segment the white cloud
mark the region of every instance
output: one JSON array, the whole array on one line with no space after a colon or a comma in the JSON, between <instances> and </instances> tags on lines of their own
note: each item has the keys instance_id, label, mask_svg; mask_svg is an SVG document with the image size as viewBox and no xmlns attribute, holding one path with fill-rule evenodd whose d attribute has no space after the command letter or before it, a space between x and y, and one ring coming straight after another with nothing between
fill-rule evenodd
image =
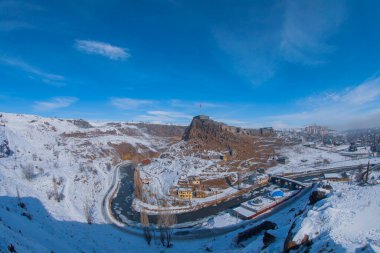
<instances>
[{"instance_id":1,"label":"white cloud","mask_svg":"<svg viewBox=\"0 0 380 253\"><path fill-rule=\"evenodd\" d=\"M353 89L349 90L347 93L342 96L342 100L352 104L362 105L373 101L380 96L380 77L377 78L369 80L358 86Z\"/></svg>"},{"instance_id":2,"label":"white cloud","mask_svg":"<svg viewBox=\"0 0 380 253\"><path fill-rule=\"evenodd\" d=\"M170 111L148 111L148 114L158 116L170 118L176 119L180 118L191 119L194 117L191 115L180 112Z\"/></svg>"},{"instance_id":3,"label":"white cloud","mask_svg":"<svg viewBox=\"0 0 380 253\"><path fill-rule=\"evenodd\" d=\"M0 31L6 32L15 30L20 29L27 29L34 28L34 26L26 22L21 21L9 20L2 20L4 21L0 21Z\"/></svg>"},{"instance_id":4,"label":"white cloud","mask_svg":"<svg viewBox=\"0 0 380 253\"><path fill-rule=\"evenodd\" d=\"M38 27L33 24L34 18L40 11L45 10L41 6L37 5L31 1L15 1L5 0L0 2L0 32L7 32L19 29L38 29Z\"/></svg>"},{"instance_id":5,"label":"white cloud","mask_svg":"<svg viewBox=\"0 0 380 253\"><path fill-rule=\"evenodd\" d=\"M68 107L77 101L78 101L78 99L74 97L54 97L46 101L38 101L34 102L33 108L36 110L41 111L55 110L56 109Z\"/></svg>"},{"instance_id":6,"label":"white cloud","mask_svg":"<svg viewBox=\"0 0 380 253\"><path fill-rule=\"evenodd\" d=\"M0 58L0 63L20 69L25 72L30 74L44 82L48 84L57 85L64 85L63 81L65 80L64 76L50 73L44 71L25 62L21 60L13 58L2 58L1 60Z\"/></svg>"},{"instance_id":7,"label":"white cloud","mask_svg":"<svg viewBox=\"0 0 380 253\"><path fill-rule=\"evenodd\" d=\"M75 48L80 51L85 53L101 55L113 60L122 60L126 59L130 57L130 55L127 49L115 46L108 43L90 40L76 40L75 43Z\"/></svg>"},{"instance_id":8,"label":"white cloud","mask_svg":"<svg viewBox=\"0 0 380 253\"><path fill-rule=\"evenodd\" d=\"M195 102L193 101L186 101L177 99L173 99L169 101L170 106L176 107L180 107L192 109L207 108L221 108L226 106L222 104L202 101Z\"/></svg>"},{"instance_id":9,"label":"white cloud","mask_svg":"<svg viewBox=\"0 0 380 253\"><path fill-rule=\"evenodd\" d=\"M228 124L230 124L236 126L241 126L249 124L247 123L249 122L233 119L217 118L214 119L217 121L222 122Z\"/></svg>"},{"instance_id":10,"label":"white cloud","mask_svg":"<svg viewBox=\"0 0 380 253\"><path fill-rule=\"evenodd\" d=\"M284 0L261 12L256 8L249 6L240 13L242 22L237 19L236 23L226 24L224 20L213 27L212 31L217 43L232 63L232 68L241 76L255 85L259 85L272 78L285 61L305 65L316 65L326 63L328 54L335 50L334 45L329 43L331 36L338 31L346 16L346 7L343 1L317 0L313 1L303 0ZM223 65L229 64L224 59Z\"/></svg>"},{"instance_id":11,"label":"white cloud","mask_svg":"<svg viewBox=\"0 0 380 253\"><path fill-rule=\"evenodd\" d=\"M311 106L316 105L320 106L338 103L339 104L349 104L358 106L359 105L363 105L369 103L373 101L380 96L380 77L370 79L354 87L348 87L341 91L330 92L326 92L316 95L310 96L306 98L299 101L299 105L306 105Z\"/></svg>"},{"instance_id":12,"label":"white cloud","mask_svg":"<svg viewBox=\"0 0 380 253\"><path fill-rule=\"evenodd\" d=\"M310 1L304 0L296 1L288 0L284 2L285 6L285 18L281 35L280 52L285 59L292 62L307 64L320 64L324 62L323 56L331 51L335 48L327 43L327 38L332 34L338 30L344 19L345 15L345 6L343 2L326 0Z\"/></svg>"},{"instance_id":13,"label":"white cloud","mask_svg":"<svg viewBox=\"0 0 380 253\"><path fill-rule=\"evenodd\" d=\"M265 122L277 122L285 125L294 126L300 126L312 123L317 123L326 125L338 129L361 128L380 126L380 77L368 80L354 87L348 88L341 91L335 92L324 93L304 99L304 110L298 112L280 115L275 115L264 117L261 120ZM303 106L301 101L297 106Z\"/></svg>"},{"instance_id":14,"label":"white cloud","mask_svg":"<svg viewBox=\"0 0 380 253\"><path fill-rule=\"evenodd\" d=\"M135 119L138 121L146 121L154 123L168 123L183 124L187 125L191 120L194 116L180 112L172 111L148 111L147 114L141 115L140 115Z\"/></svg>"},{"instance_id":15,"label":"white cloud","mask_svg":"<svg viewBox=\"0 0 380 253\"><path fill-rule=\"evenodd\" d=\"M155 102L151 100L138 99L124 98L112 98L110 102L111 104L112 105L120 109L126 110L131 109L136 109L143 106L148 106L153 104Z\"/></svg>"}]
</instances>

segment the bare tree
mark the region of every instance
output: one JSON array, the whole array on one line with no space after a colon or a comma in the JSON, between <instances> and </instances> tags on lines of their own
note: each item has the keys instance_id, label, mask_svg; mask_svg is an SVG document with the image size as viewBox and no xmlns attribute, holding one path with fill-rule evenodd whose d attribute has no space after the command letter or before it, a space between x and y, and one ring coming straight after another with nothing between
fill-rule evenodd
<instances>
[{"instance_id":1,"label":"bare tree","mask_svg":"<svg viewBox=\"0 0 380 253\"><path fill-rule=\"evenodd\" d=\"M88 224L92 224L94 222L95 208L95 197L94 188L93 186L90 197L87 197L84 203L84 207L83 208L84 214Z\"/></svg>"},{"instance_id":2,"label":"bare tree","mask_svg":"<svg viewBox=\"0 0 380 253\"><path fill-rule=\"evenodd\" d=\"M107 171L111 171L112 167L111 163L107 163L105 164L106 166Z\"/></svg>"},{"instance_id":3,"label":"bare tree","mask_svg":"<svg viewBox=\"0 0 380 253\"><path fill-rule=\"evenodd\" d=\"M95 210L93 202L92 202L88 199L86 199L85 203L84 201L84 205L83 209L86 220L88 224L92 224L94 221L94 216Z\"/></svg>"},{"instance_id":4,"label":"bare tree","mask_svg":"<svg viewBox=\"0 0 380 253\"><path fill-rule=\"evenodd\" d=\"M25 165L21 165L22 171L23 174L25 178L29 181L31 181L34 177L35 176L34 173L34 166L32 164L29 164Z\"/></svg>"},{"instance_id":5,"label":"bare tree","mask_svg":"<svg viewBox=\"0 0 380 253\"><path fill-rule=\"evenodd\" d=\"M18 203L19 207L24 208L22 209L26 209L26 207L25 203L22 202L21 199L19 191L17 187L16 188Z\"/></svg>"},{"instance_id":6,"label":"bare tree","mask_svg":"<svg viewBox=\"0 0 380 253\"><path fill-rule=\"evenodd\" d=\"M168 248L172 247L171 238L172 240L173 227L177 222L176 215L172 213L165 213L161 212L159 215L158 220L158 224L160 232L160 238L162 245L167 247Z\"/></svg>"},{"instance_id":7,"label":"bare tree","mask_svg":"<svg viewBox=\"0 0 380 253\"><path fill-rule=\"evenodd\" d=\"M53 177L53 187L54 197L57 202L59 202L64 199L64 194L61 192L59 192L59 187L62 183L63 182L63 178L61 176L58 180L56 177Z\"/></svg>"},{"instance_id":8,"label":"bare tree","mask_svg":"<svg viewBox=\"0 0 380 253\"><path fill-rule=\"evenodd\" d=\"M139 171L136 167L134 173L134 191L135 197L141 200L142 200L143 186Z\"/></svg>"},{"instance_id":9,"label":"bare tree","mask_svg":"<svg viewBox=\"0 0 380 253\"><path fill-rule=\"evenodd\" d=\"M152 238L152 236L149 224L149 220L148 216L146 212L142 211L141 213L140 211L140 221L143 227L145 239L146 239L148 245L150 245Z\"/></svg>"}]
</instances>

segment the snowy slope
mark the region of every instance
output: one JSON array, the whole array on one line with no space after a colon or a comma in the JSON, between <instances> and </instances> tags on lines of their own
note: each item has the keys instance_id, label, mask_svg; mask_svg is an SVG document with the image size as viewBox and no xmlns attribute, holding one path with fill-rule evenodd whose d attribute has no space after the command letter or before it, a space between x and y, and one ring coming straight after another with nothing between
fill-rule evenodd
<instances>
[{"instance_id":1,"label":"snowy slope","mask_svg":"<svg viewBox=\"0 0 380 253\"><path fill-rule=\"evenodd\" d=\"M142 238L120 231L112 225L105 223L101 210L101 202L111 183L114 165L121 161L117 152L111 144L127 143L136 148L137 152L155 151L167 148L171 142L166 138L160 138L150 135L141 128L134 125L122 124L121 128L105 123L92 124L94 128L82 128L69 121L53 118L46 118L30 115L3 114L2 138L7 139L14 154L6 158L0 158L0 252L7 252L12 245L17 252L173 252L206 252L210 250L214 252L280 252L287 234L298 212L306 207L307 196L267 219L279 225L277 229L268 231L277 238L268 248L261 250L263 246L263 233L247 241L245 248L239 248L235 242L237 234L250 226L238 230L224 235L188 241L176 241L170 250L160 246L159 237L154 239L152 245L148 246ZM363 187L339 184L330 198L313 208L305 219L301 219L299 237L304 233L314 233L318 230L308 225L328 219L332 225L321 222L319 241L329 241L349 251L367 244L374 248L379 246L378 214L380 205L378 196L379 186ZM95 219L92 225L87 224L84 207L89 205ZM176 165L168 169L170 177L164 178L169 182L177 179ZM189 167L187 174L196 173L199 168ZM345 227L358 232L356 234L344 231ZM60 202L51 195L55 192L60 196ZM195 159L182 161L188 164L199 159ZM292 166L299 164L298 158L291 158L296 160ZM200 164L207 167L212 164ZM293 156L290 149L288 156ZM320 155L313 154L314 159ZM153 169L153 164L148 168ZM285 166L282 170L289 169ZM365 219L361 215L363 211Z\"/></svg>"},{"instance_id":2,"label":"snowy slope","mask_svg":"<svg viewBox=\"0 0 380 253\"><path fill-rule=\"evenodd\" d=\"M14 154L7 158L0 158L0 196L6 196L15 197L17 189L22 197L33 197L39 199L54 218L62 220L85 221L83 209L85 203L89 202L94 208L95 221L103 222L103 218L100 211L100 202L111 181L113 165L121 161L118 154L109 144L127 143L133 146L142 145L153 151L158 147L163 147L167 144L165 138L158 139L147 134L135 126L124 124L123 129L130 128L135 135L118 134L117 129L105 123L94 128L80 128L69 121L53 118L45 118L29 115L2 114L6 127L2 127L5 138L9 141L9 145ZM55 185L58 193L64 196L63 200L59 202L49 197L54 189L53 179L60 183Z\"/></svg>"},{"instance_id":3,"label":"snowy slope","mask_svg":"<svg viewBox=\"0 0 380 253\"><path fill-rule=\"evenodd\" d=\"M372 163L380 163L380 157L364 157L355 158L342 155L338 152L333 152L329 150L325 150L317 148L305 147L302 145L297 145L284 148L279 151L280 154L287 157L288 161L284 164L278 164L278 165L268 169L268 173L276 174L298 172L325 169L337 167L358 165L363 164L367 164L368 160Z\"/></svg>"},{"instance_id":4,"label":"snowy slope","mask_svg":"<svg viewBox=\"0 0 380 253\"><path fill-rule=\"evenodd\" d=\"M380 246L380 185L370 186L359 186L354 184L338 183L332 183L333 193L326 199L319 202L309 211L304 219L298 224L297 231L293 239L295 242L300 243L306 234L312 242L311 252L330 252L338 252L343 251L352 252L363 249L374 250L368 252L379 252Z\"/></svg>"}]
</instances>

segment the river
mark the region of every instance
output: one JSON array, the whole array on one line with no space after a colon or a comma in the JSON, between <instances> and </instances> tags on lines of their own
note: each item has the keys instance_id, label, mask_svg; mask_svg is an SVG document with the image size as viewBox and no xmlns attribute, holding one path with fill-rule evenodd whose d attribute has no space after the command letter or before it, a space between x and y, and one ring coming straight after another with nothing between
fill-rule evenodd
<instances>
[{"instance_id":1,"label":"river","mask_svg":"<svg viewBox=\"0 0 380 253\"><path fill-rule=\"evenodd\" d=\"M111 207L114 217L121 222L131 224L137 224L140 219L140 214L132 208L133 199L134 197L133 193L134 179L134 170L133 165L127 165L120 168L120 187L114 199L112 200ZM178 223L196 222L197 221L203 220L208 217L214 215L224 212L229 209L239 206L239 204L258 196L269 193L268 187L262 187L243 195L218 204L214 206L208 206L194 211L182 213L176 215ZM149 219L151 223L157 223L157 215L150 215Z\"/></svg>"}]
</instances>

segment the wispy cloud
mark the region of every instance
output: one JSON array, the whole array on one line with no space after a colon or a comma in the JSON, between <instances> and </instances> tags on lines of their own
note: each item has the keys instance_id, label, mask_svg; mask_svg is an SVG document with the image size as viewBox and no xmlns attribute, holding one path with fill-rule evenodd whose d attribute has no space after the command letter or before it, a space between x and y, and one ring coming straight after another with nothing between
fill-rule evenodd
<instances>
[{"instance_id":1,"label":"wispy cloud","mask_svg":"<svg viewBox=\"0 0 380 253\"><path fill-rule=\"evenodd\" d=\"M131 109L135 109L153 104L155 102L152 100L139 99L125 98L112 98L110 101L111 105L120 109L127 110Z\"/></svg>"},{"instance_id":2,"label":"wispy cloud","mask_svg":"<svg viewBox=\"0 0 380 253\"><path fill-rule=\"evenodd\" d=\"M339 1L331 1L327 0L317 1L304 1L306 0L297 1L285 0L285 18L281 35L280 51L283 57L288 61L306 64L320 64L324 62L323 56L333 50L333 46L328 44L327 41L330 35L337 31L345 17L345 6L343 2Z\"/></svg>"},{"instance_id":3,"label":"wispy cloud","mask_svg":"<svg viewBox=\"0 0 380 253\"><path fill-rule=\"evenodd\" d=\"M372 102L380 97L380 77L379 77L367 81L360 85L352 89L351 89L341 96L342 100L352 104L361 105Z\"/></svg>"},{"instance_id":4,"label":"wispy cloud","mask_svg":"<svg viewBox=\"0 0 380 253\"><path fill-rule=\"evenodd\" d=\"M248 124L248 122L234 119L219 118L215 118L215 120L221 122L232 125L237 126L242 126Z\"/></svg>"},{"instance_id":5,"label":"wispy cloud","mask_svg":"<svg viewBox=\"0 0 380 253\"><path fill-rule=\"evenodd\" d=\"M233 32L229 29L227 30L223 28L215 28L213 32L219 46L229 59L227 62L231 62L232 67L238 74L246 79L254 85L258 85L272 78L276 70L275 61L276 63L276 51L278 38L275 34L279 32L274 28L270 31L262 31L262 34L258 35L253 33L246 33L242 34ZM249 30L251 28L247 27L245 28Z\"/></svg>"},{"instance_id":6,"label":"wispy cloud","mask_svg":"<svg viewBox=\"0 0 380 253\"><path fill-rule=\"evenodd\" d=\"M17 1L5 0L0 2L0 9L2 10L0 14L0 32L7 32L19 29L35 29L38 27L33 24L34 16L44 9L40 6L35 4L27 1Z\"/></svg>"},{"instance_id":7,"label":"wispy cloud","mask_svg":"<svg viewBox=\"0 0 380 253\"><path fill-rule=\"evenodd\" d=\"M148 111L147 114L137 116L136 120L141 121L148 121L154 123L167 123L184 124L188 124L191 120L193 116L191 115L180 112L172 111Z\"/></svg>"},{"instance_id":8,"label":"wispy cloud","mask_svg":"<svg viewBox=\"0 0 380 253\"><path fill-rule=\"evenodd\" d=\"M180 112L170 111L148 111L148 114L156 116L166 117L171 118L177 118L192 119L193 116L191 115Z\"/></svg>"},{"instance_id":9,"label":"wispy cloud","mask_svg":"<svg viewBox=\"0 0 380 253\"><path fill-rule=\"evenodd\" d=\"M331 36L338 32L346 17L346 7L343 1L320 0L316 1L298 0L285 0L259 13L255 7L249 6L240 13L242 22L227 24L223 21L211 29L219 47L224 51L229 60L223 62L231 62L232 67L238 75L255 85L259 85L273 78L283 65L284 61L304 65L319 65L327 62L329 54L335 50L334 44L328 43Z\"/></svg>"},{"instance_id":10,"label":"wispy cloud","mask_svg":"<svg viewBox=\"0 0 380 253\"><path fill-rule=\"evenodd\" d=\"M188 101L176 99L171 99L169 102L170 106L174 107L191 108L195 109L198 108L218 108L225 107L225 105L220 103L215 103L203 101L195 101L197 102L192 101Z\"/></svg>"},{"instance_id":11,"label":"wispy cloud","mask_svg":"<svg viewBox=\"0 0 380 253\"><path fill-rule=\"evenodd\" d=\"M74 103L78 101L78 98L72 97L54 97L50 99L45 101L38 101L34 102L33 109L40 111L45 111L58 109L68 107L72 105Z\"/></svg>"},{"instance_id":12,"label":"wispy cloud","mask_svg":"<svg viewBox=\"0 0 380 253\"><path fill-rule=\"evenodd\" d=\"M339 104L350 104L351 106L355 106L355 108L368 104L374 101L380 97L380 77L376 77L368 80L356 86L350 87L346 87L345 89L338 91L333 91L323 92L319 94L310 96L302 99L298 101L298 104L302 106L323 106Z\"/></svg>"},{"instance_id":13,"label":"wispy cloud","mask_svg":"<svg viewBox=\"0 0 380 253\"><path fill-rule=\"evenodd\" d=\"M0 58L0 63L6 65L14 67L19 69L31 75L33 76L31 77L36 77L43 82L48 84L60 86L65 84L64 81L65 80L64 76L56 74L46 72L23 61L18 59L12 58L2 58L1 60Z\"/></svg>"},{"instance_id":14,"label":"wispy cloud","mask_svg":"<svg viewBox=\"0 0 380 253\"><path fill-rule=\"evenodd\" d=\"M299 126L312 123L318 123L341 129L368 127L380 126L380 76L366 81L353 87L349 87L341 91L324 93L318 95L305 98L302 102L298 102L298 106L303 106L306 110L293 113L263 117L261 121L268 122L276 122L280 124L291 126Z\"/></svg>"},{"instance_id":15,"label":"wispy cloud","mask_svg":"<svg viewBox=\"0 0 380 253\"><path fill-rule=\"evenodd\" d=\"M128 58L131 56L128 51L128 49L123 48L112 45L108 43L91 40L76 40L75 43L75 48L80 51L89 54L94 54L103 56L113 60L123 60Z\"/></svg>"},{"instance_id":16,"label":"wispy cloud","mask_svg":"<svg viewBox=\"0 0 380 253\"><path fill-rule=\"evenodd\" d=\"M28 23L23 21L9 20L2 20L4 21L0 21L0 31L6 32L15 30L20 29L27 29L34 28L34 26Z\"/></svg>"}]
</instances>

